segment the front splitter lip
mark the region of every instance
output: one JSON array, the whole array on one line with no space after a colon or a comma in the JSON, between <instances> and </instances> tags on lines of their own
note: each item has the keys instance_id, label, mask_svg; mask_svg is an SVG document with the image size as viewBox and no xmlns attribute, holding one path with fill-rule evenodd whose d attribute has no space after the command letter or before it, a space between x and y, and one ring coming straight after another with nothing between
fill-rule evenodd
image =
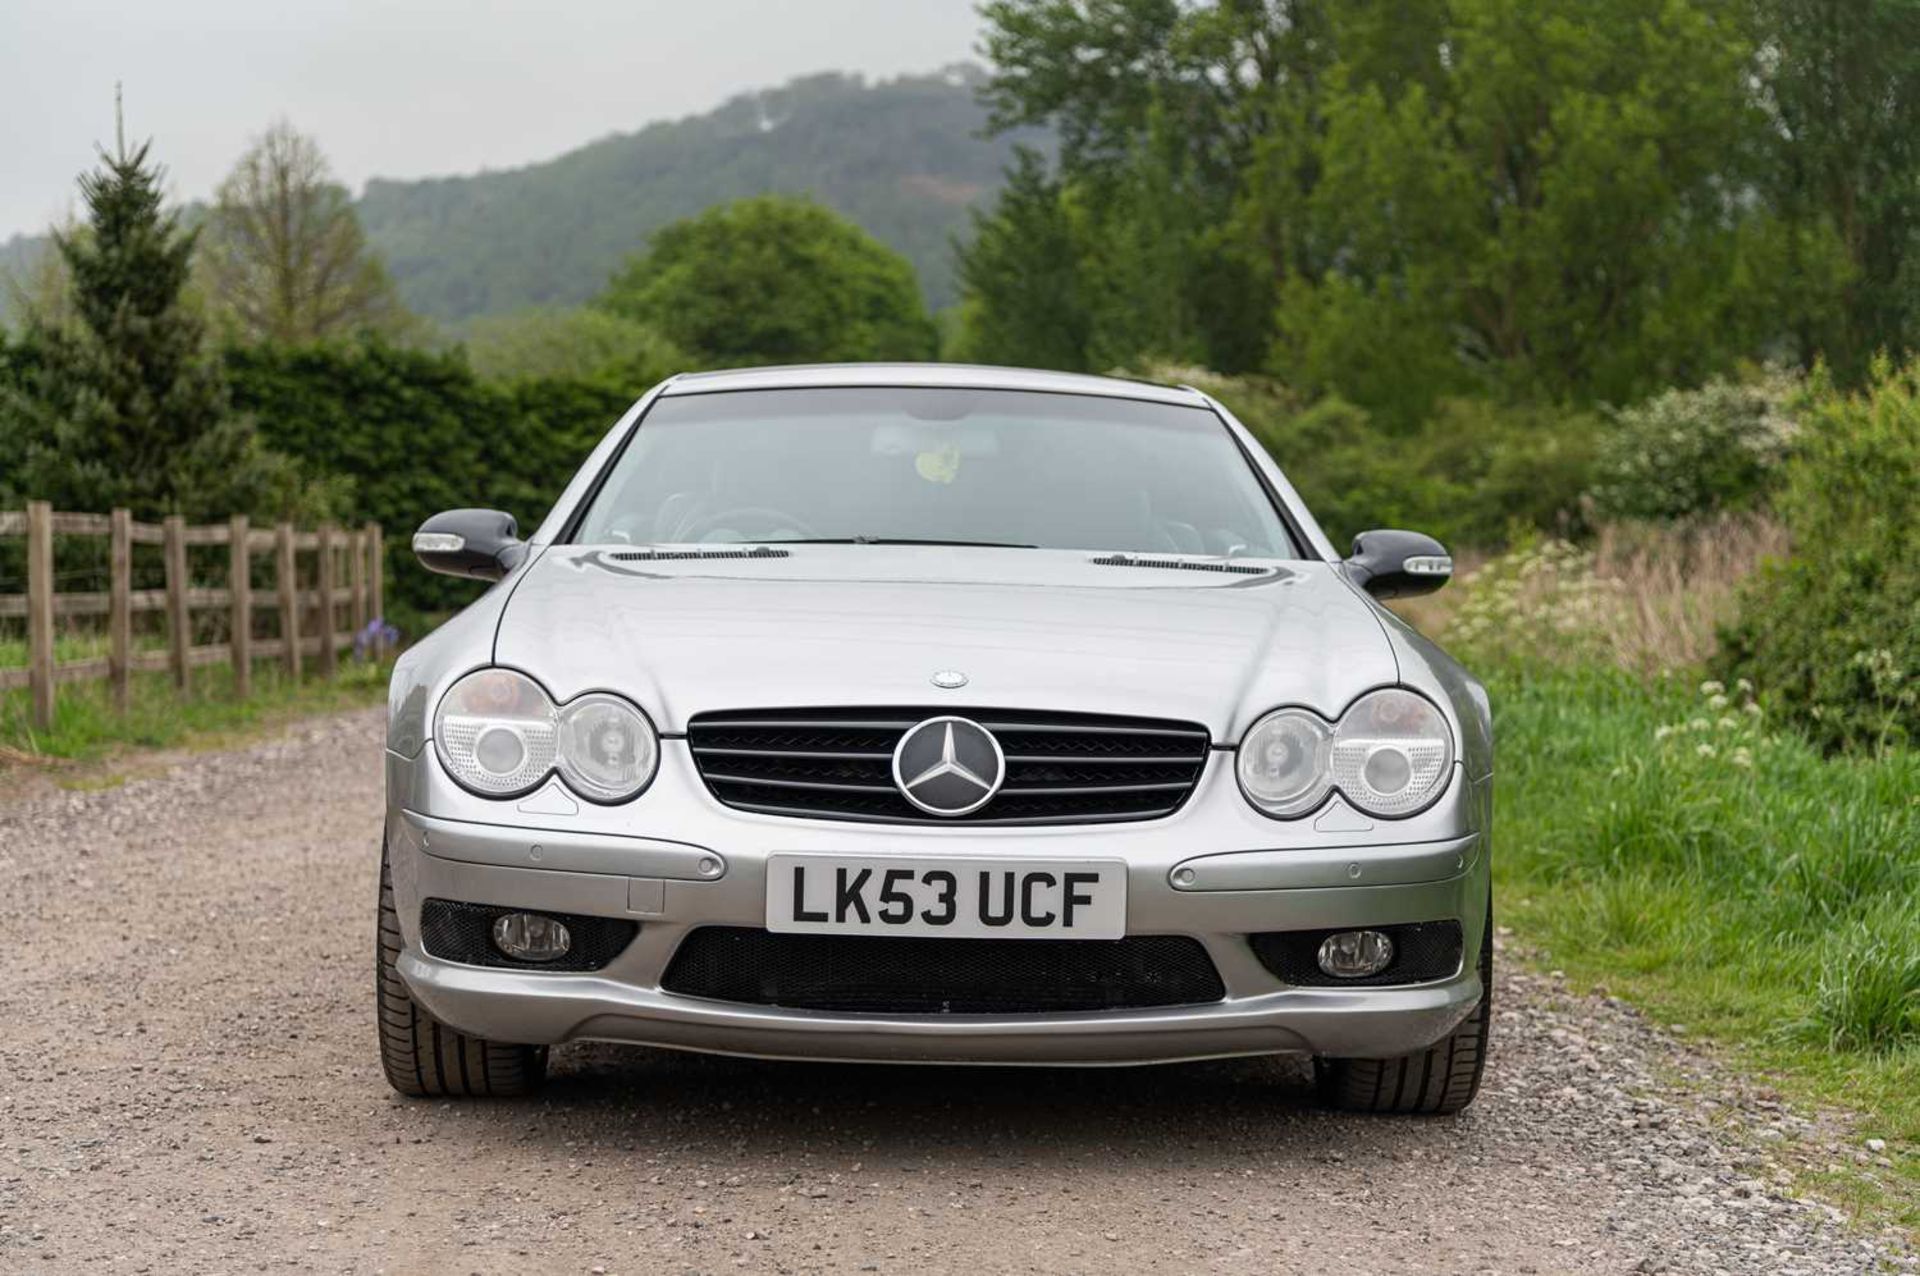
<instances>
[{"instance_id":1,"label":"front splitter lip","mask_svg":"<svg viewBox=\"0 0 1920 1276\"><path fill-rule=\"evenodd\" d=\"M1484 990L1471 971L1444 983L1397 989L1294 989L1191 1007L1056 1015L898 1017L798 1011L685 997L594 976L496 970L443 961L409 949L399 958L399 974L433 1017L460 1030L495 1040L542 1044L597 1040L738 1056L822 1061L1065 1066L1156 1064L1250 1055L1297 1053L1351 1057L1394 1057L1424 1048L1449 1033L1479 1002Z\"/></svg>"}]
</instances>

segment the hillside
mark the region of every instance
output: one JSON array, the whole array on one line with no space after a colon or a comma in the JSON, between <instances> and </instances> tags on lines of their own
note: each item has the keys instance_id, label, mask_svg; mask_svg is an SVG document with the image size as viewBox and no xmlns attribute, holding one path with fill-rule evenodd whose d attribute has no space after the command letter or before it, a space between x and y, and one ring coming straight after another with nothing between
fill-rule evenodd
<instances>
[{"instance_id":1,"label":"hillside","mask_svg":"<svg viewBox=\"0 0 1920 1276\"><path fill-rule=\"evenodd\" d=\"M943 73L869 85L852 75L820 74L734 98L713 112L602 139L558 158L511 171L421 181L372 180L358 206L371 240L385 255L407 303L419 312L450 321L537 304L574 304L594 294L620 262L662 224L734 198L768 191L808 193L849 216L914 261L932 304L945 305L956 296L949 239L967 226L967 209L996 191L1014 140L979 137L986 115L973 96L978 70L954 67Z\"/></svg>"},{"instance_id":2,"label":"hillside","mask_svg":"<svg viewBox=\"0 0 1920 1276\"><path fill-rule=\"evenodd\" d=\"M983 139L985 113L974 97L983 71L967 66L877 83L834 72L803 77L779 88L742 94L709 113L609 136L551 160L511 170L435 179L370 181L357 206L371 241L384 255L409 307L447 323L538 304L576 304L597 292L626 255L641 248L654 228L714 204L762 192L812 193L912 259L932 305L945 306L957 296L949 241L968 227L967 210L996 193L1015 141L1040 142L1036 135ZM23 273L47 241L41 236L16 236L0 244L0 267ZM8 300L0 289L0 318Z\"/></svg>"}]
</instances>

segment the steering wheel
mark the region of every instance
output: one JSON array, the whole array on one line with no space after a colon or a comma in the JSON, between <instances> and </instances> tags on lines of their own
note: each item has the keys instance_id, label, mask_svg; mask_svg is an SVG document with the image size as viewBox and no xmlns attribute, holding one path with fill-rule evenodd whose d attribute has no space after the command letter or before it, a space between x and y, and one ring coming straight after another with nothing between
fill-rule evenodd
<instances>
[{"instance_id":1,"label":"steering wheel","mask_svg":"<svg viewBox=\"0 0 1920 1276\"><path fill-rule=\"evenodd\" d=\"M702 541L709 532L728 526L736 520L756 521L778 530L790 530L803 539L815 539L819 534L803 521L784 511L770 507L744 506L728 509L694 520L680 539L697 542Z\"/></svg>"}]
</instances>

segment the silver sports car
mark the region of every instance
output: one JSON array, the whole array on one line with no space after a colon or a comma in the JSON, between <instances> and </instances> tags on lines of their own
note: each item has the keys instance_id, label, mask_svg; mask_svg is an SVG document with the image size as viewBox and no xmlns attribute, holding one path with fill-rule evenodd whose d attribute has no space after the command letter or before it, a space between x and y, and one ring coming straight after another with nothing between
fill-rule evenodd
<instances>
[{"instance_id":1,"label":"silver sports car","mask_svg":"<svg viewBox=\"0 0 1920 1276\"><path fill-rule=\"evenodd\" d=\"M495 582L479 600L399 658L391 682L379 912L378 1023L386 1075L408 1095L513 1095L541 1082L550 1044L596 1039L769 1058L990 1064L1134 1064L1288 1052L1312 1055L1329 1102L1377 1112L1455 1112L1475 1096L1489 1039L1491 750L1489 707L1480 684L1376 601L1436 589L1452 572L1442 546L1413 532L1365 532L1342 559L1263 448L1217 401L1193 389L1005 368L853 365L678 375L647 394L611 430L528 539L499 511L455 510L428 520L413 545L429 569Z\"/></svg>"}]
</instances>

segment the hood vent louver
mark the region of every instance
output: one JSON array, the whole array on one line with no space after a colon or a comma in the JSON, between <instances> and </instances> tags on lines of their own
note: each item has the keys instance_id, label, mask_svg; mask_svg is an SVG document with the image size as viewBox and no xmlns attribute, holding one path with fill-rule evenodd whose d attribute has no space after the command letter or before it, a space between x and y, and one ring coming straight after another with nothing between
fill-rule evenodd
<instances>
[{"instance_id":1,"label":"hood vent louver","mask_svg":"<svg viewBox=\"0 0 1920 1276\"><path fill-rule=\"evenodd\" d=\"M750 549L710 549L673 550L653 549L612 552L608 557L619 562L697 561L730 559L765 560L791 558L790 551L761 546Z\"/></svg>"},{"instance_id":2,"label":"hood vent louver","mask_svg":"<svg viewBox=\"0 0 1920 1276\"><path fill-rule=\"evenodd\" d=\"M1091 558L1091 564L1099 566L1201 571L1244 575L1269 575L1270 568L1236 564L1225 561L1155 558L1115 554Z\"/></svg>"}]
</instances>

